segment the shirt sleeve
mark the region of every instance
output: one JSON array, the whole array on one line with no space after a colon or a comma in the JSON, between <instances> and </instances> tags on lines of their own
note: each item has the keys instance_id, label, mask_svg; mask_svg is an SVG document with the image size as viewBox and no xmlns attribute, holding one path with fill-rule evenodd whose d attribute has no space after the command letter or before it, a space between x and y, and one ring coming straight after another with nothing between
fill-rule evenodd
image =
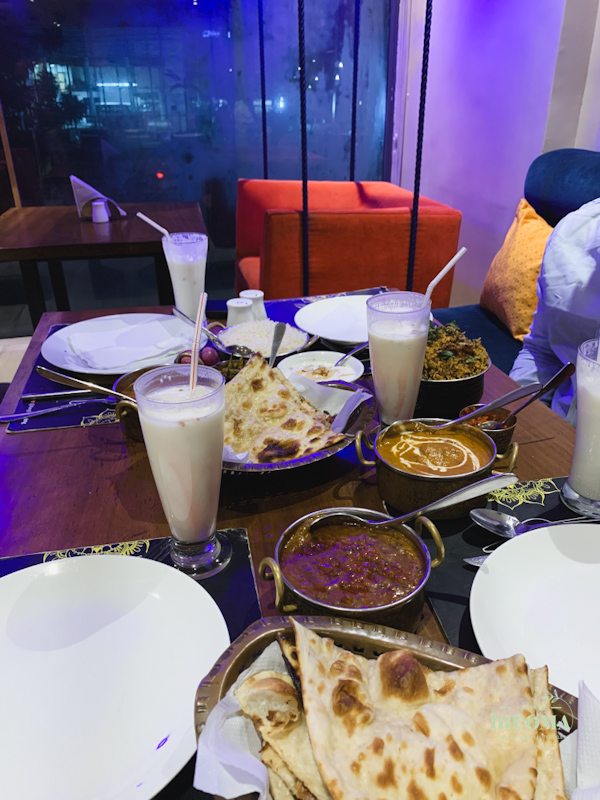
<instances>
[{"instance_id":1,"label":"shirt sleeve","mask_svg":"<svg viewBox=\"0 0 600 800\"><path fill-rule=\"evenodd\" d=\"M548 308L540 301L532 323L530 333L524 337L523 346L514 363L509 376L522 385L538 382L545 384L564 365L551 348L550 339L550 331L552 327L552 319L555 309ZM544 400L549 403L552 397L544 396Z\"/></svg>"}]
</instances>

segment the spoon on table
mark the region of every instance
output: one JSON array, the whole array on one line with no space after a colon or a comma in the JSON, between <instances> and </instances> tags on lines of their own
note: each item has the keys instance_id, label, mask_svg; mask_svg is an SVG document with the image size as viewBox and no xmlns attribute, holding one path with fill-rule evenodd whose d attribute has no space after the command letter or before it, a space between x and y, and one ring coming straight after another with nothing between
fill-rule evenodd
<instances>
[{"instance_id":1,"label":"spoon on table","mask_svg":"<svg viewBox=\"0 0 600 800\"><path fill-rule=\"evenodd\" d=\"M514 401L540 390L543 386L539 383L534 383L526 386L521 386L502 396L471 412L456 419L437 425L429 425L422 422L423 427L432 430L440 430L482 415L503 405Z\"/></svg>"},{"instance_id":2,"label":"spoon on table","mask_svg":"<svg viewBox=\"0 0 600 800\"><path fill-rule=\"evenodd\" d=\"M475 509L469 512L471 519L483 528L503 538L511 538L536 528L560 525L566 523L589 522L589 518L581 517L572 518L561 520L549 521L542 518L531 518L525 521L521 521L517 517L491 509Z\"/></svg>"},{"instance_id":3,"label":"spoon on table","mask_svg":"<svg viewBox=\"0 0 600 800\"><path fill-rule=\"evenodd\" d=\"M468 486L462 488L450 494L423 507L398 517L376 522L368 521L349 512L333 512L325 514L312 522L307 529L311 532L333 523L357 523L375 528L389 526L390 523L402 523L409 521L426 512L441 510L445 508L480 496L489 492L504 488L519 482L517 477L513 472L500 475L488 477Z\"/></svg>"},{"instance_id":4,"label":"spoon on table","mask_svg":"<svg viewBox=\"0 0 600 800\"><path fill-rule=\"evenodd\" d=\"M286 330L286 324L283 322L277 322L275 326L269 363L269 368L273 367Z\"/></svg>"},{"instance_id":5,"label":"spoon on table","mask_svg":"<svg viewBox=\"0 0 600 800\"><path fill-rule=\"evenodd\" d=\"M568 378L574 374L575 370L575 365L569 362L525 402L515 410L503 421L490 420L481 423L479 427L490 430L499 430L506 427L506 421L511 417L516 415L529 405L547 392L554 389ZM480 413L485 410L480 408Z\"/></svg>"},{"instance_id":6,"label":"spoon on table","mask_svg":"<svg viewBox=\"0 0 600 800\"><path fill-rule=\"evenodd\" d=\"M361 344L350 351L346 354L342 356L339 360L335 362L334 366L338 366L342 365L345 361L355 354L359 352L368 347L369 343L368 341Z\"/></svg>"},{"instance_id":7,"label":"spoon on table","mask_svg":"<svg viewBox=\"0 0 600 800\"><path fill-rule=\"evenodd\" d=\"M226 353L244 357L249 357L254 355L254 351L243 345L233 344L229 346L224 343L218 336L207 327L203 326L202 330L210 341ZM195 322L176 307L172 308L172 314L186 323L195 328Z\"/></svg>"},{"instance_id":8,"label":"spoon on table","mask_svg":"<svg viewBox=\"0 0 600 800\"><path fill-rule=\"evenodd\" d=\"M93 383L59 373L41 366L37 366L36 371L42 376L60 384L77 388L85 388L110 397L114 397L136 403L135 398L112 389Z\"/></svg>"},{"instance_id":9,"label":"spoon on table","mask_svg":"<svg viewBox=\"0 0 600 800\"><path fill-rule=\"evenodd\" d=\"M73 410L80 406L96 402L105 402L98 398L88 398L90 399L75 400L68 403L43 409L0 416L0 423L4 424L29 418L53 413L63 410Z\"/></svg>"}]
</instances>

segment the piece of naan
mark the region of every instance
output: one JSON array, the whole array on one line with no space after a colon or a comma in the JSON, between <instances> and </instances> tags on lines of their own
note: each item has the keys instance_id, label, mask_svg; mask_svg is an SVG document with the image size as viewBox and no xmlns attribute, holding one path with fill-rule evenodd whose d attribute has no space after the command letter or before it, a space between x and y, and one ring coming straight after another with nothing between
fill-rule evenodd
<instances>
[{"instance_id":1,"label":"piece of naan","mask_svg":"<svg viewBox=\"0 0 600 800\"><path fill-rule=\"evenodd\" d=\"M278 369L271 369L263 357L256 354L225 387L225 444L231 446L236 453L249 452L249 462L254 463L270 463L296 458L316 452L343 439L345 435L331 432L330 416L315 409L282 374Z\"/></svg>"},{"instance_id":2,"label":"piece of naan","mask_svg":"<svg viewBox=\"0 0 600 800\"><path fill-rule=\"evenodd\" d=\"M306 722L317 765L334 800L397 800L404 797L413 800L470 800L555 800L562 797L561 777L546 781L541 793L536 791L540 763L550 775L554 746L544 745L557 732L544 730L542 734L533 726L500 731L492 722L492 714L504 719L506 715L519 715L523 720L534 713L534 699L523 655L475 667L448 672L424 669L409 651L392 651L370 661L340 648L294 621Z\"/></svg>"}]
</instances>

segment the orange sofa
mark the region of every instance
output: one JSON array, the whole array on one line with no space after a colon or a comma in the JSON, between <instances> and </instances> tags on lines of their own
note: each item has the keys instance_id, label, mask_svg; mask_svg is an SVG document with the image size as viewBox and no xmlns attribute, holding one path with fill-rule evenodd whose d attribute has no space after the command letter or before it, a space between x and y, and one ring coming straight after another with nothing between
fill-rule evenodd
<instances>
[{"instance_id":1,"label":"orange sofa","mask_svg":"<svg viewBox=\"0 0 600 800\"><path fill-rule=\"evenodd\" d=\"M354 290L379 285L405 290L410 233L412 193L388 182L354 182L308 181L309 230L309 288L312 295ZM303 294L302 267L302 181L239 179L238 186L236 221L236 256L235 293L247 288L263 289L266 299L297 297ZM424 292L429 282L458 250L458 239L462 214L458 210L420 196L413 290ZM433 291L432 308L448 307L452 283L452 271Z\"/></svg>"}]
</instances>

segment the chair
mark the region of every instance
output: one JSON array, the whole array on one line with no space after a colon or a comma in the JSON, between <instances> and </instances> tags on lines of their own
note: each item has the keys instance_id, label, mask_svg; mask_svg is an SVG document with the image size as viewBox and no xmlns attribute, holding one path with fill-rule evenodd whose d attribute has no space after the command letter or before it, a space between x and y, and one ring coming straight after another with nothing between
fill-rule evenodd
<instances>
[{"instance_id":1,"label":"chair","mask_svg":"<svg viewBox=\"0 0 600 800\"><path fill-rule=\"evenodd\" d=\"M406 280L413 193L387 182L354 182L308 181L309 230L309 278L311 294L324 294L381 285L404 289ZM297 297L303 294L302 267L302 181L242 179L238 181L236 223L236 257L235 292L248 288L261 289L267 299ZM460 211L420 196L413 290L424 292L429 282L457 251L461 217ZM448 306L452 283L450 274L435 288L432 302L439 307Z\"/></svg>"},{"instance_id":2,"label":"chair","mask_svg":"<svg viewBox=\"0 0 600 800\"><path fill-rule=\"evenodd\" d=\"M600 196L600 153L581 149L565 148L542 154L531 163L525 179L524 196L540 217L553 227L566 215ZM508 374L522 345L492 313L477 304L451 308L444 307L438 310L434 304L434 314L441 323L455 321L471 337L480 337L494 364Z\"/></svg>"}]
</instances>

